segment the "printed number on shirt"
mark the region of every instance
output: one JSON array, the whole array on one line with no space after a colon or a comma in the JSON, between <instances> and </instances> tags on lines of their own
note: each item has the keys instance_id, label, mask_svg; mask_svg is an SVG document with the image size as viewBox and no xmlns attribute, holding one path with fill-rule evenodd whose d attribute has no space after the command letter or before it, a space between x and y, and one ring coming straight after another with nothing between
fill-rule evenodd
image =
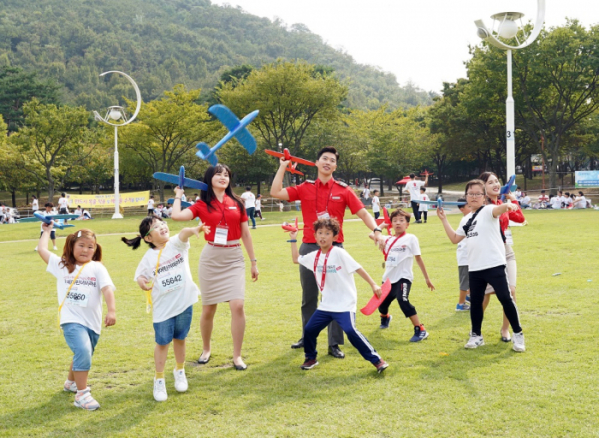
<instances>
[{"instance_id":1,"label":"printed number on shirt","mask_svg":"<svg viewBox=\"0 0 599 438\"><path fill-rule=\"evenodd\" d=\"M88 307L89 295L85 293L79 292L77 288L73 287L69 292L68 296L66 297L65 304L70 305L75 305L81 307Z\"/></svg>"}]
</instances>

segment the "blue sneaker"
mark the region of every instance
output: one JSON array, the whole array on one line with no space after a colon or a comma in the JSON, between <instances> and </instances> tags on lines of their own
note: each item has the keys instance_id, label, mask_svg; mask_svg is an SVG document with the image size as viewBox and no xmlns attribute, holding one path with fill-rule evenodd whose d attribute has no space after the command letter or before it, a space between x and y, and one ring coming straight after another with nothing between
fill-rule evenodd
<instances>
[{"instance_id":1,"label":"blue sneaker","mask_svg":"<svg viewBox=\"0 0 599 438\"><path fill-rule=\"evenodd\" d=\"M469 302L471 301L471 298L469 294L466 296L466 301Z\"/></svg>"},{"instance_id":2,"label":"blue sneaker","mask_svg":"<svg viewBox=\"0 0 599 438\"><path fill-rule=\"evenodd\" d=\"M421 326L414 327L414 335L410 340L410 342L417 342L421 341L425 339L429 336L428 332L423 328L425 327L421 325Z\"/></svg>"},{"instance_id":3,"label":"blue sneaker","mask_svg":"<svg viewBox=\"0 0 599 438\"><path fill-rule=\"evenodd\" d=\"M459 304L459 302L456 306L456 312L465 311L469 311L470 309L470 305L467 301L463 303L465 304Z\"/></svg>"},{"instance_id":4,"label":"blue sneaker","mask_svg":"<svg viewBox=\"0 0 599 438\"><path fill-rule=\"evenodd\" d=\"M380 329L385 329L389 328L390 322L392 318L392 314L391 316L390 314L386 317L381 316L381 322Z\"/></svg>"}]
</instances>

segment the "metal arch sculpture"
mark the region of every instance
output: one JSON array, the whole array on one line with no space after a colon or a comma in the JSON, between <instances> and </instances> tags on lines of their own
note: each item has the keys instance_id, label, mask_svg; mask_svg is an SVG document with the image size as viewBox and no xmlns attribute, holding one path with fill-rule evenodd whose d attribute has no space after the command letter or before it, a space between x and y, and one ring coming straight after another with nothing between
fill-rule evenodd
<instances>
[{"instance_id":1,"label":"metal arch sculpture","mask_svg":"<svg viewBox=\"0 0 599 438\"><path fill-rule=\"evenodd\" d=\"M525 48L534 42L542 30L545 16L545 0L537 0L537 18L532 32L524 42L517 46L512 46L505 43L500 40L494 35L492 30L488 30L482 19L475 20L475 24L478 29L477 33L480 38L498 48L504 50L515 50ZM508 13L505 13L507 17Z\"/></svg>"},{"instance_id":2,"label":"metal arch sculpture","mask_svg":"<svg viewBox=\"0 0 599 438\"><path fill-rule=\"evenodd\" d=\"M104 118L96 111L94 109L93 113L96 120L101 121L109 125L117 127L125 126L135 120L141 108L141 103L142 103L140 90L134 80L128 75L122 72L118 71L106 71L98 76L102 77L108 74L115 73L121 75L127 79L131 83L134 88L136 95L137 102L135 111L131 118L125 119L124 123L119 124L110 122L108 117Z\"/></svg>"}]
</instances>

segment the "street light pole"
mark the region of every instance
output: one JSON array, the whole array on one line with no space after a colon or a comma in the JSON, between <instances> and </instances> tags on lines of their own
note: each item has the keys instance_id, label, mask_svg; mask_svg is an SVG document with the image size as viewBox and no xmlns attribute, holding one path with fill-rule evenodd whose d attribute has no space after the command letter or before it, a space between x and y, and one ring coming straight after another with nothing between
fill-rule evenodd
<instances>
[{"instance_id":1,"label":"street light pole","mask_svg":"<svg viewBox=\"0 0 599 438\"><path fill-rule=\"evenodd\" d=\"M137 116L141 108L141 96L139 88L133 79L125 73L118 71L109 71L101 74L100 77L113 73L119 74L126 78L133 86L135 90L137 100L136 109L132 117L128 119L123 108L119 106L113 106L109 107L105 117L101 117L97 111L93 111L95 120L114 126L115 130L114 171L114 197L115 211L111 219L122 219L123 217L120 211L119 169L118 136L118 126L124 126L132 122ZM114 123L109 120L117 121L122 119L123 123Z\"/></svg>"},{"instance_id":2,"label":"street light pole","mask_svg":"<svg viewBox=\"0 0 599 438\"><path fill-rule=\"evenodd\" d=\"M545 0L537 0L537 15L535 24L533 29L524 42L520 43L517 34L519 29L523 28L521 18L525 15L518 12L506 12L495 14L490 18L500 23L497 30L487 28L483 21L479 19L474 22L477 27L477 33L479 37L490 44L507 52L507 87L506 110L506 181L515 173L515 126L514 103L512 88L512 50L524 48L533 43L539 35L543 25L545 13ZM519 45L515 46L509 45L497 38L511 39L514 37ZM519 27L514 21L520 19L521 26Z\"/></svg>"}]
</instances>

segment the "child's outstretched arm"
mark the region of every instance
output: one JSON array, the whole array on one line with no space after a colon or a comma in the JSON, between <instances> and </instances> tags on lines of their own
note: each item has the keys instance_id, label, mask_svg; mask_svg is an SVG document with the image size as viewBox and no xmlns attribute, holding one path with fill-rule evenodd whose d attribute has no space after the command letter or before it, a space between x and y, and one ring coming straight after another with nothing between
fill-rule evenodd
<instances>
[{"instance_id":1,"label":"child's outstretched arm","mask_svg":"<svg viewBox=\"0 0 599 438\"><path fill-rule=\"evenodd\" d=\"M299 253L297 245L297 236L298 232L296 231L294 232L290 232L289 235L291 244L291 248L292 260L294 264L299 264L298 260L299 256Z\"/></svg>"},{"instance_id":2,"label":"child's outstretched arm","mask_svg":"<svg viewBox=\"0 0 599 438\"><path fill-rule=\"evenodd\" d=\"M114 292L114 288L109 285L101 289L102 293L107 306L107 313L105 317L105 327L112 326L116 323L116 313Z\"/></svg>"},{"instance_id":3,"label":"child's outstretched arm","mask_svg":"<svg viewBox=\"0 0 599 438\"><path fill-rule=\"evenodd\" d=\"M518 207L510 202L505 202L507 203L503 204L497 206L493 208L493 217L497 218L498 217L502 215L504 213L510 211L514 211L518 209Z\"/></svg>"},{"instance_id":4,"label":"child's outstretched arm","mask_svg":"<svg viewBox=\"0 0 599 438\"><path fill-rule=\"evenodd\" d=\"M209 234L210 230L210 227L206 225L200 223L197 227L183 228L179 233L179 238L182 242L187 243L190 236L195 235L199 238L200 233L204 232Z\"/></svg>"},{"instance_id":5,"label":"child's outstretched arm","mask_svg":"<svg viewBox=\"0 0 599 438\"><path fill-rule=\"evenodd\" d=\"M381 288L370 276L363 268L359 268L361 269L356 270L356 273L362 277L371 287L373 291L373 293L378 297L376 298L380 298L381 294Z\"/></svg>"},{"instance_id":6,"label":"child's outstretched arm","mask_svg":"<svg viewBox=\"0 0 599 438\"><path fill-rule=\"evenodd\" d=\"M463 240L465 236L461 236L456 234L455 230L452 228L447 219L444 210L441 208L437 208L437 215L443 223L444 229L450 241L454 244L456 244Z\"/></svg>"},{"instance_id":7,"label":"child's outstretched arm","mask_svg":"<svg viewBox=\"0 0 599 438\"><path fill-rule=\"evenodd\" d=\"M428 275L423 261L421 256L417 255L416 257L415 255L415 259L422 272L427 285L431 291L432 291L436 290L430 279Z\"/></svg>"},{"instance_id":8,"label":"child's outstretched arm","mask_svg":"<svg viewBox=\"0 0 599 438\"><path fill-rule=\"evenodd\" d=\"M38 253L45 263L47 264L49 263L49 259L52 253L48 249L48 244L53 227L53 223L48 224L42 223L43 232L39 240L37 248L38 248Z\"/></svg>"}]
</instances>

